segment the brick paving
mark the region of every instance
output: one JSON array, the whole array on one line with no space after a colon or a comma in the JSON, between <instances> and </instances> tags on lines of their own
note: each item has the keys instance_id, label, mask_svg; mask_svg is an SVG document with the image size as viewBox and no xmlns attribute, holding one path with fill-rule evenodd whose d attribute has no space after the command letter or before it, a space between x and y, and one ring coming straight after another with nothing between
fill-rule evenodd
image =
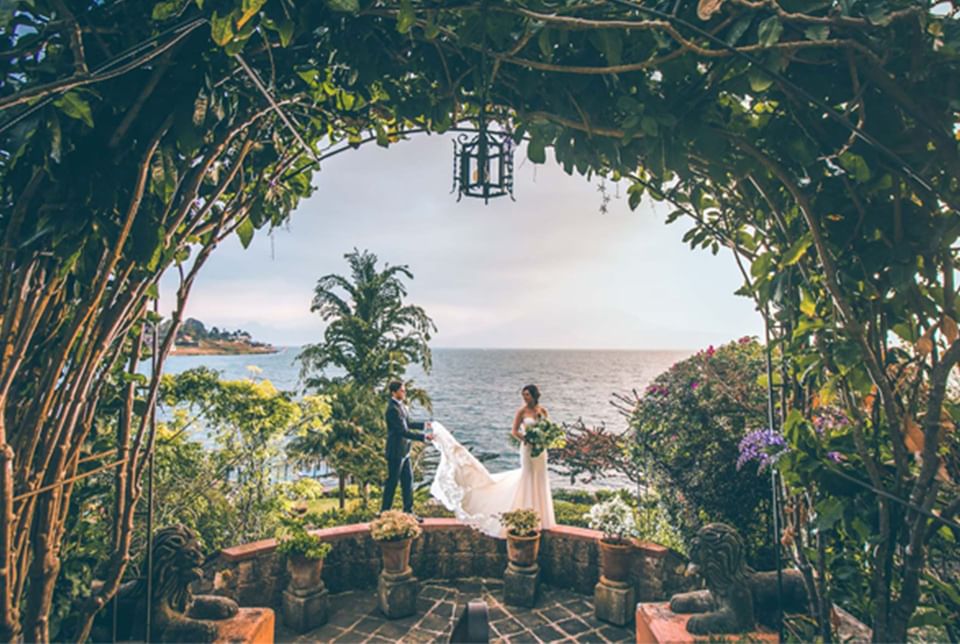
<instances>
[{"instance_id":1,"label":"brick paving","mask_svg":"<svg viewBox=\"0 0 960 644\"><path fill-rule=\"evenodd\" d=\"M425 580L421 582L417 614L403 619L387 620L377 608L376 589L345 592L330 596L330 617L328 623L322 627L301 635L294 634L278 624L276 641L302 643L310 642L387 643L447 642L456 616L457 618L469 600L482 599L488 604L491 643L556 642L632 642L636 638L632 626L621 628L599 621L594 617L591 598L570 591L541 584L537 604L533 609L508 606L503 603L503 581L496 579L465 578L456 580Z\"/></svg>"}]
</instances>

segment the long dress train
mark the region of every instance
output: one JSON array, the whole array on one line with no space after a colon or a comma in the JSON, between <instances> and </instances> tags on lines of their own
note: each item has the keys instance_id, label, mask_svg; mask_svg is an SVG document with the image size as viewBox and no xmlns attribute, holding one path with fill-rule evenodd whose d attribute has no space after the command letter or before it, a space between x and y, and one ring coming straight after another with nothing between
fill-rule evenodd
<instances>
[{"instance_id":1,"label":"long dress train","mask_svg":"<svg viewBox=\"0 0 960 644\"><path fill-rule=\"evenodd\" d=\"M547 452L531 458L529 445L523 444L520 448L521 468L491 474L441 423L434 421L432 425L433 443L440 452L440 460L430 489L432 494L462 522L473 527L490 536L504 539L505 531L498 518L501 513L517 509L533 509L539 513L542 528L550 528L556 524L547 468ZM529 424L533 419L525 419L524 424Z\"/></svg>"}]
</instances>

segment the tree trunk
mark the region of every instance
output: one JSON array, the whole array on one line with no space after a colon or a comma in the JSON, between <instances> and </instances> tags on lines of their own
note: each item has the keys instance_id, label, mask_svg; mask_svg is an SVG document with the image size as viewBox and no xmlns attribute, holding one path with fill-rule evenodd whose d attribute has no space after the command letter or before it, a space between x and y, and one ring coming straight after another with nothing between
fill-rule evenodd
<instances>
[{"instance_id":1,"label":"tree trunk","mask_svg":"<svg viewBox=\"0 0 960 644\"><path fill-rule=\"evenodd\" d=\"M338 473L339 485L338 493L339 497L339 506L340 510L345 510L345 489L346 485L345 476L343 473Z\"/></svg>"}]
</instances>

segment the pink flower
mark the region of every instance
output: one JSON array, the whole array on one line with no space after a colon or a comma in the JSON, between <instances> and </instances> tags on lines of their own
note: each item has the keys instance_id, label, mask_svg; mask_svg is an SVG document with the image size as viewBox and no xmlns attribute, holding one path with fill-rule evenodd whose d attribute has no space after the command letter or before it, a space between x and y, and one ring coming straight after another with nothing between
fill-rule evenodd
<instances>
[{"instance_id":1,"label":"pink flower","mask_svg":"<svg viewBox=\"0 0 960 644\"><path fill-rule=\"evenodd\" d=\"M738 343L742 345L750 343L752 341L752 337L750 336L744 336L740 338L739 337Z\"/></svg>"},{"instance_id":2,"label":"pink flower","mask_svg":"<svg viewBox=\"0 0 960 644\"><path fill-rule=\"evenodd\" d=\"M693 380L690 384L690 388L695 391L700 385L699 381Z\"/></svg>"},{"instance_id":3,"label":"pink flower","mask_svg":"<svg viewBox=\"0 0 960 644\"><path fill-rule=\"evenodd\" d=\"M706 354L708 358L713 356L714 355L716 351L713 345L711 343L706 350Z\"/></svg>"}]
</instances>

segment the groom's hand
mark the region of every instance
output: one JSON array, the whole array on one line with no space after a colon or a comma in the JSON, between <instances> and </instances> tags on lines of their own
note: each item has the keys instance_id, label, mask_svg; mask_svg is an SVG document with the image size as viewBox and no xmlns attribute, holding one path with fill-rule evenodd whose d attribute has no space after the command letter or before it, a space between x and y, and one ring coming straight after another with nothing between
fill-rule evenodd
<instances>
[{"instance_id":1,"label":"groom's hand","mask_svg":"<svg viewBox=\"0 0 960 644\"><path fill-rule=\"evenodd\" d=\"M430 433L426 433L428 434L425 434L425 440L428 441L433 441L434 437L434 434Z\"/></svg>"}]
</instances>

